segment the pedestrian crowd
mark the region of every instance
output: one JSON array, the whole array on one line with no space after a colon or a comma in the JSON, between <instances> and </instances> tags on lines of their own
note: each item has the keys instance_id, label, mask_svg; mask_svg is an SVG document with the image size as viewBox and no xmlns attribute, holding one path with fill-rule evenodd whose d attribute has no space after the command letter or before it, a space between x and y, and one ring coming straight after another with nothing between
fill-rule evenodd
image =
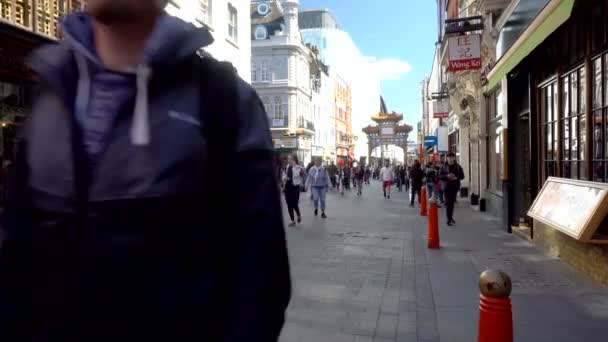
<instances>
[{"instance_id":1,"label":"pedestrian crowd","mask_svg":"<svg viewBox=\"0 0 608 342\"><path fill-rule=\"evenodd\" d=\"M434 161L429 161L423 166L418 159L410 165L391 165L390 161L385 161L384 165L375 167L367 166L363 163L342 163L338 165L333 161L324 165L321 158L317 158L309 163L305 169L299 165L297 156L290 156L286 167L281 168L281 186L285 195L289 216L291 220L289 226L293 227L302 220L299 208L299 194L310 190L310 197L313 203L315 217L321 209L321 218L326 218L326 196L329 191L335 191L344 196L347 191L356 190L357 196L362 196L364 185L370 185L370 179L378 180L381 184L382 192L385 198L390 199L393 186L400 192L404 191L410 195L410 206L414 207L416 202L421 203L421 190L425 188L427 199L436 201L439 208L445 205L447 224L451 226L455 224L453 214L457 196L460 189L460 183L464 176L463 168L456 162L456 156L451 152Z\"/></svg>"}]
</instances>

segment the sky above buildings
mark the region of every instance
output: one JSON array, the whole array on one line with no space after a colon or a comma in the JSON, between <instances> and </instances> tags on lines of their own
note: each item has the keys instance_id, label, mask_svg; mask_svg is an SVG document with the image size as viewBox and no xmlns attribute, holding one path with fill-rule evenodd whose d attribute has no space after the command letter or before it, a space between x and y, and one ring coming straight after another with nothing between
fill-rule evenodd
<instances>
[{"instance_id":1,"label":"sky above buildings","mask_svg":"<svg viewBox=\"0 0 608 342\"><path fill-rule=\"evenodd\" d=\"M367 57L381 81L382 93L389 110L404 114L404 121L416 129L416 124L421 118L420 84L424 77L430 74L434 53L434 43L437 39L436 6L434 0L300 0L302 8L327 8L336 16L344 28L351 36L363 55ZM409 140L416 139L412 133Z\"/></svg>"}]
</instances>

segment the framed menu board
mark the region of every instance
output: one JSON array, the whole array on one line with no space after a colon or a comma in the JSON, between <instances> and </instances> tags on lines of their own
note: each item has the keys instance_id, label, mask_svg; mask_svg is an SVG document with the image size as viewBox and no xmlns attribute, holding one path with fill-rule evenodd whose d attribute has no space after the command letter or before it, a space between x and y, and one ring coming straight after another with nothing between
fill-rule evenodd
<instances>
[{"instance_id":1,"label":"framed menu board","mask_svg":"<svg viewBox=\"0 0 608 342\"><path fill-rule=\"evenodd\" d=\"M595 232L608 212L608 184L551 177L545 183L541 191L534 202L528 213L529 216L558 230L582 242L601 243L608 243L608 240L600 240L594 239Z\"/></svg>"}]
</instances>

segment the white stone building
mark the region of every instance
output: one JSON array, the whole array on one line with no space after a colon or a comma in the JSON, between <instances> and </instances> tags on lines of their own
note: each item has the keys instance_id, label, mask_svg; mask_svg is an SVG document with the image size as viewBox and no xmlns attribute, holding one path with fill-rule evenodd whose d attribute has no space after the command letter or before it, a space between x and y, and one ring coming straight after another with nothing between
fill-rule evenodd
<instances>
[{"instance_id":1,"label":"white stone building","mask_svg":"<svg viewBox=\"0 0 608 342\"><path fill-rule=\"evenodd\" d=\"M319 69L316 53L303 43L299 30L298 21L299 0L251 1L252 39L251 44L252 48L251 73L252 84L261 98L269 117L274 146L279 155L284 159L290 154L296 154L302 163L310 163L312 156L312 148L317 126L324 127L323 125L313 123L313 118L322 119L327 115L318 112L323 108L320 92L322 88L313 85L314 76L319 74L313 69ZM321 83L324 78L319 75L318 79Z\"/></svg>"},{"instance_id":2,"label":"white stone building","mask_svg":"<svg viewBox=\"0 0 608 342\"><path fill-rule=\"evenodd\" d=\"M368 125L372 116L377 114L380 103L380 81L370 66L369 60L363 55L349 34L343 28L333 14L328 9L303 9L300 13L300 29L304 42L318 47L321 59L339 79L343 80L350 90L352 100L350 114L348 145L354 146L353 154L356 158L368 155L367 137L361 130Z\"/></svg>"},{"instance_id":3,"label":"white stone building","mask_svg":"<svg viewBox=\"0 0 608 342\"><path fill-rule=\"evenodd\" d=\"M204 49L219 60L231 62L245 81L250 82L251 72L251 32L250 1L246 0L169 0L165 10L170 14L192 23L197 26L207 26L213 35L214 43Z\"/></svg>"}]
</instances>

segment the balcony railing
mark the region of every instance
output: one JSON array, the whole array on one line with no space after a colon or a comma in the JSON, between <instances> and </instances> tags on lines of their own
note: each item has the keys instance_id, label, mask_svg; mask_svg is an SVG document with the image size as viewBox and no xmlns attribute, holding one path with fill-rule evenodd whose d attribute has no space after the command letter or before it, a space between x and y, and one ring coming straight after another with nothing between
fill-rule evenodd
<instances>
[{"instance_id":1,"label":"balcony railing","mask_svg":"<svg viewBox=\"0 0 608 342\"><path fill-rule=\"evenodd\" d=\"M285 117L279 118L270 117L269 120L270 127L273 128L277 129L282 128L287 128L288 126L288 119L285 115Z\"/></svg>"},{"instance_id":2,"label":"balcony railing","mask_svg":"<svg viewBox=\"0 0 608 342\"><path fill-rule=\"evenodd\" d=\"M311 131L315 131L314 123L312 121L308 120L306 120L302 117L299 117L297 121L297 128L300 129L305 129Z\"/></svg>"}]
</instances>

